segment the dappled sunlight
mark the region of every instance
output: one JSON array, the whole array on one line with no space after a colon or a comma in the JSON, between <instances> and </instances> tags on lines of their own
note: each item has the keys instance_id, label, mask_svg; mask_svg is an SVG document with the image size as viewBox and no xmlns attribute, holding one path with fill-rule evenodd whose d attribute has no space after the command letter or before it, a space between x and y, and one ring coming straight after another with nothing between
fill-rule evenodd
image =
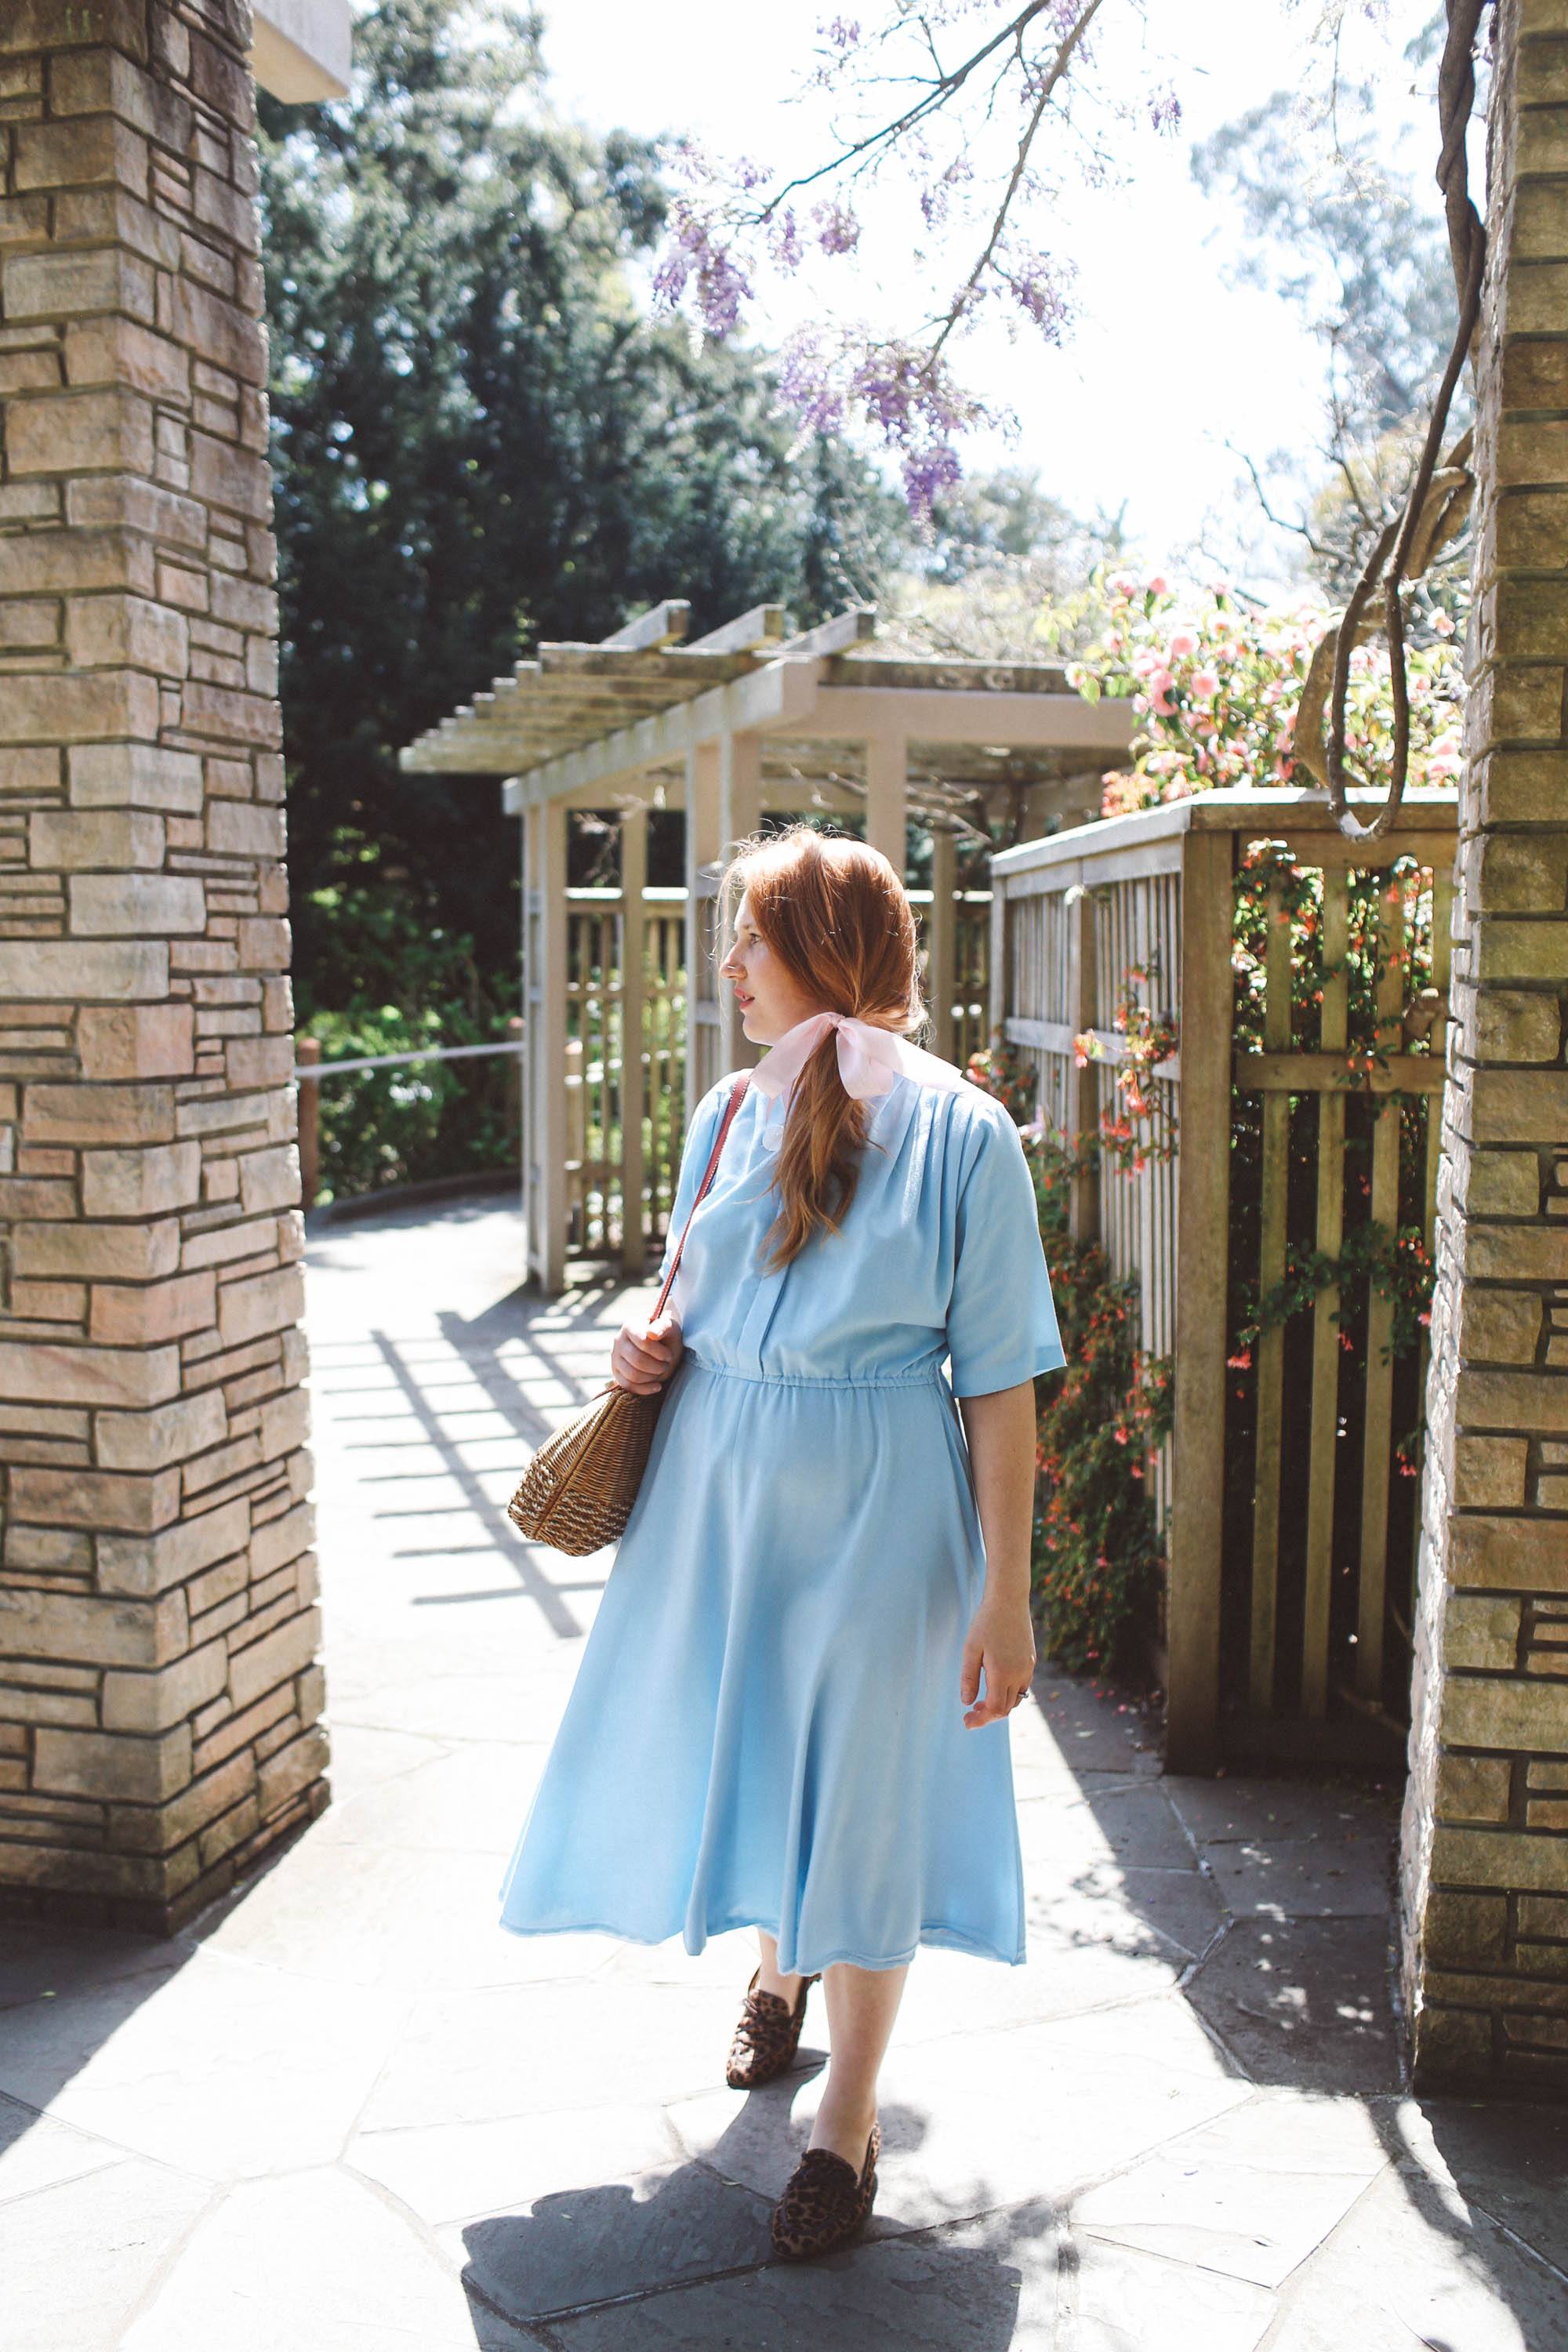
<instances>
[{"instance_id":1,"label":"dappled sunlight","mask_svg":"<svg viewBox=\"0 0 1568 2352\"><path fill-rule=\"evenodd\" d=\"M542 2312L563 2346L620 2352L632 2304L653 2352L740 2341L1148 2352L1176 2325L1222 2347L1407 2351L1412 2336L1460 2352L1557 2352L1542 2319L1560 2288L1530 2248L1568 2266L1568 2117L1407 2097L1398 2077L1388 2000L1390 1796L1286 1780L1202 1781L1162 1775L1154 1720L1138 1706L1046 1668L1012 1733L1029 1920L1022 1967L925 1949L913 1965L881 2085L884 2150L871 2231L853 2252L797 2273L769 2261L768 2212L810 2131L825 2077L826 2012L813 2011L791 2074L749 2096L724 2086L721 2063L754 1953L749 1934L716 1936L700 1956L593 1933L508 1937L496 1925L500 1871L581 1654L558 1612L585 1623L604 1562L531 1555L504 1521L504 1496L531 1417L634 1296L604 1286L538 1335L510 1281L511 1218L446 1209L353 1230L349 1260L311 1269L335 1802L313 1827L193 1932L171 1940L0 1936L0 2231L128 2232L176 2252L138 2352L211 2314L247 2346L235 2248L255 2229L282 2230L289 2257L273 2309L318 2311L328 2332L410 2313L430 2347L507 2346Z\"/></svg>"}]
</instances>

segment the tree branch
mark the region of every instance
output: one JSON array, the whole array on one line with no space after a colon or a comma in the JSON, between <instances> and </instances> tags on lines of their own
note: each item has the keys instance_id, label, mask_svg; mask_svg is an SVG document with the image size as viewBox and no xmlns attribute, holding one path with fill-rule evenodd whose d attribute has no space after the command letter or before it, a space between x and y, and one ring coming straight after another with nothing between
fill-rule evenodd
<instances>
[{"instance_id":1,"label":"tree branch","mask_svg":"<svg viewBox=\"0 0 1568 2352\"><path fill-rule=\"evenodd\" d=\"M1444 196L1459 306L1458 323L1435 401L1415 475L1402 513L1385 528L1354 587L1333 638L1333 669L1330 692L1326 779L1330 802L1342 833L1355 842L1377 839L1390 831L1401 805L1408 770L1409 719L1402 590L1418 539L1431 551L1437 530L1424 526L1452 395L1478 327L1487 247L1486 230L1468 192L1466 140L1474 98L1473 50L1486 0L1447 0L1447 32L1438 81L1438 108L1442 137L1436 176ZM1368 632L1363 615L1381 583L1395 714L1387 802L1369 825L1363 825L1348 807L1345 741L1350 660L1353 646ZM1313 661L1316 668L1330 644L1327 636ZM1437 494L1446 504L1455 494L1445 487Z\"/></svg>"},{"instance_id":2,"label":"tree branch","mask_svg":"<svg viewBox=\"0 0 1568 2352\"><path fill-rule=\"evenodd\" d=\"M1020 142L1016 160L988 237L964 285L949 310L927 359L927 367L933 366L968 307L986 269L991 266L1026 169L1032 146L1049 101L1067 71L1074 53L1104 0L1089 0L1074 25L1063 38Z\"/></svg>"},{"instance_id":3,"label":"tree branch","mask_svg":"<svg viewBox=\"0 0 1568 2352\"><path fill-rule=\"evenodd\" d=\"M1304 521L1293 522L1276 514L1268 500L1258 468L1251 457L1226 438L1224 446L1244 465L1250 478L1259 507L1272 527L1301 537L1314 554L1323 558L1328 558L1331 551L1317 541Z\"/></svg>"},{"instance_id":4,"label":"tree branch","mask_svg":"<svg viewBox=\"0 0 1568 2352\"><path fill-rule=\"evenodd\" d=\"M985 61L1011 42L1016 44L1022 60L1021 37L1027 26L1055 4L1055 0L1028 0L1028 4L959 67L942 72L921 98L898 117L847 145L839 154L784 184L753 217L758 226L764 225L790 195L816 184L880 147L889 147L959 92ZM1092 0L1086 16L1096 13L1102 0ZM1080 27L1075 27L1066 39L1075 45ZM928 27L921 19L929 46L934 50Z\"/></svg>"}]
</instances>

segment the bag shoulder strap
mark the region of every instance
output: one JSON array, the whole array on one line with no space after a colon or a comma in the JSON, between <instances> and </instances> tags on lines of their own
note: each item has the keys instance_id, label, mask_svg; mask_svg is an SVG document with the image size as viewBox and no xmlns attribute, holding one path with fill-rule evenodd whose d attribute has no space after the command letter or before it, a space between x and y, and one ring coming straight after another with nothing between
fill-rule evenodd
<instances>
[{"instance_id":1,"label":"bag shoulder strap","mask_svg":"<svg viewBox=\"0 0 1568 2352\"><path fill-rule=\"evenodd\" d=\"M649 1320L656 1320L662 1312L678 1271L691 1222L715 1175L727 1134L750 1083L750 1074L742 1071L737 1078L731 1089L706 1169L679 1238L673 1259Z\"/></svg>"}]
</instances>

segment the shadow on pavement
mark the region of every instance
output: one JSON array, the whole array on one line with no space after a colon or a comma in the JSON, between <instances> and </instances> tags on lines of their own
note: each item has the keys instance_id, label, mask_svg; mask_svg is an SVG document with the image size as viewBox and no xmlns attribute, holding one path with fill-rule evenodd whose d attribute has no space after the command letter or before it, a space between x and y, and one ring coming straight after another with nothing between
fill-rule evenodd
<instances>
[{"instance_id":1,"label":"shadow on pavement","mask_svg":"<svg viewBox=\"0 0 1568 2352\"><path fill-rule=\"evenodd\" d=\"M502 1850L581 1629L573 1598L605 1571L529 1555L504 1517L505 1492L540 1432L596 1384L621 1287L610 1274L545 1306L516 1292L516 1219L458 1203L312 1236L312 1305L338 1802L305 1842L176 1938L0 1926L0 2340L32 2352L182 2352L185 2344L293 2352L407 2341L423 2352L1566 2352L1568 2335L1568 2112L1540 2105L1409 2095L1392 1999L1394 1780L1164 1777L1148 1721L1112 1696L1046 1670L1015 1744L1030 1909L1028 1969L1009 1970L933 1951L914 1968L885 2078L883 2189L865 2242L819 2265L772 2262L767 2216L807 2133L811 2064L744 2101L718 2086L731 1996L711 1964L563 1946L536 1981L533 1954L486 1942Z\"/></svg>"},{"instance_id":2,"label":"shadow on pavement","mask_svg":"<svg viewBox=\"0 0 1568 2352\"><path fill-rule=\"evenodd\" d=\"M789 2127L789 2080L752 2095L731 2128L702 2157L674 2165L662 2175L541 2197L525 2210L473 2222L462 2233L468 2258L463 2278L479 2324L494 2316L548 2328L551 2340L577 2351L746 2344L749 2352L915 2352L926 2345L951 2352L1005 2352L1019 2341L1020 2310L1031 2268L1054 2284L1057 2231L1048 2204L997 2215L934 2247L931 2233L893 2230L874 2217L859 2244L815 2263L785 2263L771 2253L770 2207L795 2163L803 2133ZM918 2144L926 2126L918 2112L889 2105L883 2127L909 2146ZM752 2187L760 2163L777 2181L772 2195ZM727 2144L735 2146L740 2162L727 2162Z\"/></svg>"},{"instance_id":3,"label":"shadow on pavement","mask_svg":"<svg viewBox=\"0 0 1568 2352\"><path fill-rule=\"evenodd\" d=\"M1035 1698L1095 1833L1092 1855L1067 1854L1061 1881L1035 1890L1034 1949L1099 1935L1128 1952L1176 1964L1175 1985L1235 2074L1260 2087L1362 2105L1388 2164L1339 2225L1332 2265L1308 2263L1284 2294L1285 2326L1268 2338L1271 2352L1315 2352L1339 2338L1363 2352L1407 2352L1419 2342L1437 2352L1562 2352L1568 2344L1568 2111L1535 2099L1471 2099L1411 2093L1396 2004L1396 1850L1401 1784L1372 1775L1186 1778L1163 1774L1149 1722L1137 1706L1047 1668L1037 1676ZM1278 2162L1291 2160L1283 2117ZM1074 1926L1073 1894L1087 1901Z\"/></svg>"}]
</instances>

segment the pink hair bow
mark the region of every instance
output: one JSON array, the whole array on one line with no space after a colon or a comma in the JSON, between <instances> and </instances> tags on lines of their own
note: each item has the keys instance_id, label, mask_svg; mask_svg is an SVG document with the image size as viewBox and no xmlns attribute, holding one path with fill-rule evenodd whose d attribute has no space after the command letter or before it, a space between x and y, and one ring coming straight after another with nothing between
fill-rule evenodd
<instances>
[{"instance_id":1,"label":"pink hair bow","mask_svg":"<svg viewBox=\"0 0 1568 2352\"><path fill-rule=\"evenodd\" d=\"M864 1100L888 1095L897 1076L902 1074L941 1087L955 1088L968 1083L957 1069L889 1029L851 1016L829 1011L809 1016L788 1030L767 1052L752 1074L751 1085L765 1096L779 1097L792 1089L809 1057L829 1028L836 1029L838 1069L847 1094Z\"/></svg>"}]
</instances>

